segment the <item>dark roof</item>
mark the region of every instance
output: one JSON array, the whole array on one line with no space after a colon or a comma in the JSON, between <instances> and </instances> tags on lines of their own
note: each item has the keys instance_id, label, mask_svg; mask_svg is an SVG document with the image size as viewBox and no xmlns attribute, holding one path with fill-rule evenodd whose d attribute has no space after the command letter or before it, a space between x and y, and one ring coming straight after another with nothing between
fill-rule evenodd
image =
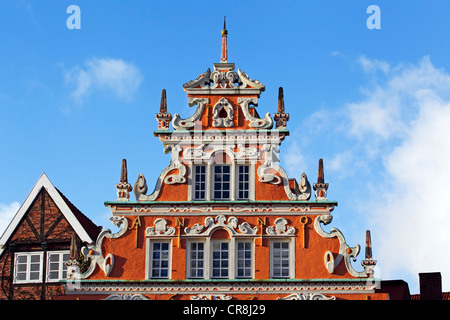
<instances>
[{"instance_id":1,"label":"dark roof","mask_svg":"<svg viewBox=\"0 0 450 320\"><path fill-rule=\"evenodd\" d=\"M96 240L98 235L102 229L102 227L98 226L78 209L75 205L71 203L68 199L59 189L55 187L55 188L61 196L62 198L80 223L85 230L94 241Z\"/></svg>"},{"instance_id":2,"label":"dark roof","mask_svg":"<svg viewBox=\"0 0 450 320\"><path fill-rule=\"evenodd\" d=\"M442 292L442 300L450 300L450 292ZM414 294L412 295L411 296L411 300L421 300L420 297L422 296L419 294Z\"/></svg>"}]
</instances>

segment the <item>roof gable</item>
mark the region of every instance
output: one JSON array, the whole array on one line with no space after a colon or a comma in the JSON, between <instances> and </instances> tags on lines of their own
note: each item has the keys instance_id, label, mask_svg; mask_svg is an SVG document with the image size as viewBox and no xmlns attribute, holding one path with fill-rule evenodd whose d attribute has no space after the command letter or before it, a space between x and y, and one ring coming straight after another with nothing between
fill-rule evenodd
<instances>
[{"instance_id":1,"label":"roof gable","mask_svg":"<svg viewBox=\"0 0 450 320\"><path fill-rule=\"evenodd\" d=\"M48 178L45 173L43 173L17 212L3 234L0 239L0 256L4 249L3 247L12 236L21 223L26 214L33 204L43 188L44 188L54 203L59 209L61 213L83 242L94 243L97 236L101 228L97 226L74 206L59 190L55 188Z\"/></svg>"}]
</instances>

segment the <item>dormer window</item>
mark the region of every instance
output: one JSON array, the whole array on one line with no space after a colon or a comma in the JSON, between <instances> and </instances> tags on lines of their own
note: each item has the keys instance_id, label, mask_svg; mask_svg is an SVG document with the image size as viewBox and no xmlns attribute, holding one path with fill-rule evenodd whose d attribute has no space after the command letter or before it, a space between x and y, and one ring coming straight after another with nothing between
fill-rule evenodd
<instances>
[{"instance_id":1,"label":"dormer window","mask_svg":"<svg viewBox=\"0 0 450 320\"><path fill-rule=\"evenodd\" d=\"M207 164L193 165L191 181L192 181L190 192L190 196L191 200L204 200L208 201L215 200L229 200L233 201L238 200L251 200L253 197L253 190L251 182L252 180L251 176L253 166L250 164L240 164L238 165L233 163L231 164Z\"/></svg>"}]
</instances>

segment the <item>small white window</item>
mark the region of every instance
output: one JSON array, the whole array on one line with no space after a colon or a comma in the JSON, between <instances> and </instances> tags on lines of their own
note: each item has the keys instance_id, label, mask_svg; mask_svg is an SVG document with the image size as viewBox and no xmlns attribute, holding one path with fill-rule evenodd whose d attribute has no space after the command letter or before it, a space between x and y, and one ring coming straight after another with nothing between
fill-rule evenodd
<instances>
[{"instance_id":1,"label":"small white window","mask_svg":"<svg viewBox=\"0 0 450 320\"><path fill-rule=\"evenodd\" d=\"M207 187L206 178L206 166L204 165L198 165L194 167L194 195L193 200L205 200L206 198L206 185Z\"/></svg>"},{"instance_id":2,"label":"small white window","mask_svg":"<svg viewBox=\"0 0 450 320\"><path fill-rule=\"evenodd\" d=\"M241 241L236 243L237 248L236 252L237 256L237 267L236 278L252 278L252 243L247 241Z\"/></svg>"},{"instance_id":3,"label":"small white window","mask_svg":"<svg viewBox=\"0 0 450 320\"><path fill-rule=\"evenodd\" d=\"M57 251L53 252L48 252L47 257L47 282L56 282L60 280L63 280L67 278L67 268L66 264L69 260L69 251Z\"/></svg>"},{"instance_id":4,"label":"small white window","mask_svg":"<svg viewBox=\"0 0 450 320\"><path fill-rule=\"evenodd\" d=\"M247 165L240 165L238 166L237 175L237 200L247 200L249 199L250 189L250 177L249 166Z\"/></svg>"},{"instance_id":5,"label":"small white window","mask_svg":"<svg viewBox=\"0 0 450 320\"><path fill-rule=\"evenodd\" d=\"M170 245L169 241L161 242L151 241L151 251L150 255L151 259L151 278L169 278L170 254Z\"/></svg>"},{"instance_id":6,"label":"small white window","mask_svg":"<svg viewBox=\"0 0 450 320\"><path fill-rule=\"evenodd\" d=\"M290 242L286 241L273 241L270 248L271 252L271 278L290 278Z\"/></svg>"},{"instance_id":7,"label":"small white window","mask_svg":"<svg viewBox=\"0 0 450 320\"><path fill-rule=\"evenodd\" d=\"M212 247L212 278L229 278L229 242L219 241L214 241Z\"/></svg>"},{"instance_id":8,"label":"small white window","mask_svg":"<svg viewBox=\"0 0 450 320\"><path fill-rule=\"evenodd\" d=\"M213 196L214 200L230 200L231 194L231 167L228 165L214 165L213 184Z\"/></svg>"},{"instance_id":9,"label":"small white window","mask_svg":"<svg viewBox=\"0 0 450 320\"><path fill-rule=\"evenodd\" d=\"M15 256L14 281L14 283L33 283L42 282L43 258L43 252L25 252L23 253L16 253Z\"/></svg>"},{"instance_id":10,"label":"small white window","mask_svg":"<svg viewBox=\"0 0 450 320\"><path fill-rule=\"evenodd\" d=\"M189 265L188 266L189 278L204 278L204 270L205 246L204 242L189 242L189 257L188 261Z\"/></svg>"}]
</instances>

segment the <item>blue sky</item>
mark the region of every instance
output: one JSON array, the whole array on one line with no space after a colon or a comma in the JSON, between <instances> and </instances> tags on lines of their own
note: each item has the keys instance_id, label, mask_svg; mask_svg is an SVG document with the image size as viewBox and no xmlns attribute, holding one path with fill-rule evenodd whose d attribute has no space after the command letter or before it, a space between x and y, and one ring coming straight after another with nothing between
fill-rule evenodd
<instances>
[{"instance_id":1,"label":"blue sky","mask_svg":"<svg viewBox=\"0 0 450 320\"><path fill-rule=\"evenodd\" d=\"M260 114L276 112L278 87L283 85L290 134L281 147L281 162L290 176L299 179L302 172L306 172L311 182L316 178L318 158L324 158L325 180L330 183L327 199L339 201L332 224L343 232L348 244L364 246L366 228L372 231L373 250L382 279L405 279L414 293L418 293L418 272L442 271L444 290L450 291L449 255L445 244L450 240L449 195L450 164L445 161L450 152L447 124L450 120L450 26L447 22L450 5L447 1L370 1L115 1L71 1L3 0L0 5L0 98L1 158L0 233L4 229L43 172L82 211L100 225L110 228L109 213L103 202L117 199L115 185L119 181L121 158L127 158L130 183L134 184L140 171L145 174L150 188L170 159L153 133L157 126L154 114L158 111L161 89L167 89L168 111L186 117L192 114L181 86L219 61L223 16L227 16L229 60L266 86L257 106ZM365 10L374 3L381 9L381 29L368 30L366 22L370 15ZM71 4L81 8L81 29L68 30L66 22L70 15L66 11ZM363 251L354 266L358 270Z\"/></svg>"}]
</instances>

